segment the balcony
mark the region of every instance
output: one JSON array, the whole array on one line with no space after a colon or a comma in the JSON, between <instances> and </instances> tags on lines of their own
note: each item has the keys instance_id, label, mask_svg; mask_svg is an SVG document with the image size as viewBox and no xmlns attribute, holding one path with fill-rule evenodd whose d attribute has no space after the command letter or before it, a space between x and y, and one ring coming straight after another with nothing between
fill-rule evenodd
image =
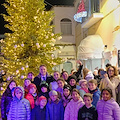
<instances>
[{"instance_id":1,"label":"balcony","mask_svg":"<svg viewBox=\"0 0 120 120\"><path fill-rule=\"evenodd\" d=\"M87 0L85 3L85 8L88 14L87 13L87 17L83 18L82 23L81 27L82 25L82 28L88 28L95 24L96 23L101 19L104 17L102 13L100 13L100 5L99 0Z\"/></svg>"}]
</instances>

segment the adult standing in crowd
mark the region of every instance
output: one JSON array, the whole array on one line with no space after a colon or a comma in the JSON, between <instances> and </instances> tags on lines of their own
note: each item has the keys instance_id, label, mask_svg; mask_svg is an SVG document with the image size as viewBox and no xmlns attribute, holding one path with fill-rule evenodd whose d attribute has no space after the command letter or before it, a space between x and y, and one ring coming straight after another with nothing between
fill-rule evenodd
<instances>
[{"instance_id":1,"label":"adult standing in crowd","mask_svg":"<svg viewBox=\"0 0 120 120\"><path fill-rule=\"evenodd\" d=\"M116 101L116 96L117 92L116 94L116 89L120 82L120 76L118 76L118 72L116 67L114 66L110 66L106 68L107 73L106 73L102 76L105 77L101 80L99 89L101 90L107 87L111 88L112 89L113 97Z\"/></svg>"},{"instance_id":2,"label":"adult standing in crowd","mask_svg":"<svg viewBox=\"0 0 120 120\"><path fill-rule=\"evenodd\" d=\"M9 108L7 107L9 107L12 100L13 99L11 90L18 85L16 83L14 80L11 80L7 87L7 88L3 94L1 100L1 114L2 120L7 120L7 114L9 113L6 113L10 110L8 110Z\"/></svg>"},{"instance_id":3,"label":"adult standing in crowd","mask_svg":"<svg viewBox=\"0 0 120 120\"><path fill-rule=\"evenodd\" d=\"M79 60L76 62L79 64L79 68L78 68L77 72L72 73L77 77L77 83L79 81L79 77L81 74L81 73L83 66L81 61ZM67 71L63 71L61 74L61 78L62 76L64 80L68 83L69 82L68 79L69 76Z\"/></svg>"},{"instance_id":4,"label":"adult standing in crowd","mask_svg":"<svg viewBox=\"0 0 120 120\"><path fill-rule=\"evenodd\" d=\"M39 75L35 77L33 82L36 86L39 93L40 91L40 84L42 81L46 81L48 84L49 86L50 82L53 82L54 80L53 76L52 76L47 73L47 69L46 65L40 65L39 71Z\"/></svg>"}]
</instances>

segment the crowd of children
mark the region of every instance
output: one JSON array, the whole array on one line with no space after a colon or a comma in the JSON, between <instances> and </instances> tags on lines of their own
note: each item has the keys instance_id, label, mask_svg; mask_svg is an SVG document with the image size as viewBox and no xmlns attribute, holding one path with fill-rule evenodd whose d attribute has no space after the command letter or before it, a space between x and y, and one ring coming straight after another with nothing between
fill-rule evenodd
<instances>
[{"instance_id":1,"label":"crowd of children","mask_svg":"<svg viewBox=\"0 0 120 120\"><path fill-rule=\"evenodd\" d=\"M116 69L112 66L108 67L107 70L108 72L103 75L101 81L100 83L99 81L100 86L101 89L98 88L98 80L93 78L93 74L90 78L91 71L87 70L88 74L86 73L82 79L81 75L81 73L83 65L82 64L80 60L79 65L80 65L78 71L70 75L68 75L67 71L63 71L61 74L57 71L54 72L53 76L47 74L47 68L44 64L40 66L40 71L39 75L34 78L34 74L32 72L28 73L28 77L24 80L24 84L23 87L17 85L15 81L13 80L11 81L2 96L1 103L1 114L2 120L120 120L120 107L115 98L116 98L117 95L115 95L116 83L118 86L119 82L119 77L113 74L113 69L115 70ZM105 83L103 88L103 86L103 81L105 81ZM84 71L85 73L85 68ZM116 81L114 80L117 79Z\"/></svg>"}]
</instances>

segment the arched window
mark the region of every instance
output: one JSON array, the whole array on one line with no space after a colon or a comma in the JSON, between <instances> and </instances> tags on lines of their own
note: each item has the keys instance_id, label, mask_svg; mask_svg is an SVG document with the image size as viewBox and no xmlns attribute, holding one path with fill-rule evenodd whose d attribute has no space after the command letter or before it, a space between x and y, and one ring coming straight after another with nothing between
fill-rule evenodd
<instances>
[{"instance_id":1,"label":"arched window","mask_svg":"<svg viewBox=\"0 0 120 120\"><path fill-rule=\"evenodd\" d=\"M61 25L61 31L63 35L72 35L72 21L69 19L65 18L63 19L62 19L60 23Z\"/></svg>"}]
</instances>

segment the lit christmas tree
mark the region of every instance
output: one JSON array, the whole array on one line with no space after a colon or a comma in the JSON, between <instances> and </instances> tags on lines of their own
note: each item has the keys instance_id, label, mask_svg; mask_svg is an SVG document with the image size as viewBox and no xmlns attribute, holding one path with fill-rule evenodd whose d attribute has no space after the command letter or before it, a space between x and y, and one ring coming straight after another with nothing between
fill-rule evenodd
<instances>
[{"instance_id":1,"label":"lit christmas tree","mask_svg":"<svg viewBox=\"0 0 120 120\"><path fill-rule=\"evenodd\" d=\"M4 15L5 20L9 22L9 23L10 24L5 26L14 32L11 34L9 33L5 34L6 36L2 43L2 53L4 54L4 58L2 66L7 71L8 79L9 79L11 75L20 80L20 79L24 79L28 72L32 71L36 75L39 71L39 67L41 64L45 64L47 66L49 73L52 69L52 67L62 62L62 59L58 58L55 58L53 51L57 50L59 48L54 46L56 40L62 39L61 38L60 34L54 34L53 31L53 27L55 26L50 25L50 24L54 17L54 13L51 11L45 11L45 7L44 0L7 0L7 2L11 5L4 4L4 5L7 9L9 16Z\"/></svg>"}]
</instances>

